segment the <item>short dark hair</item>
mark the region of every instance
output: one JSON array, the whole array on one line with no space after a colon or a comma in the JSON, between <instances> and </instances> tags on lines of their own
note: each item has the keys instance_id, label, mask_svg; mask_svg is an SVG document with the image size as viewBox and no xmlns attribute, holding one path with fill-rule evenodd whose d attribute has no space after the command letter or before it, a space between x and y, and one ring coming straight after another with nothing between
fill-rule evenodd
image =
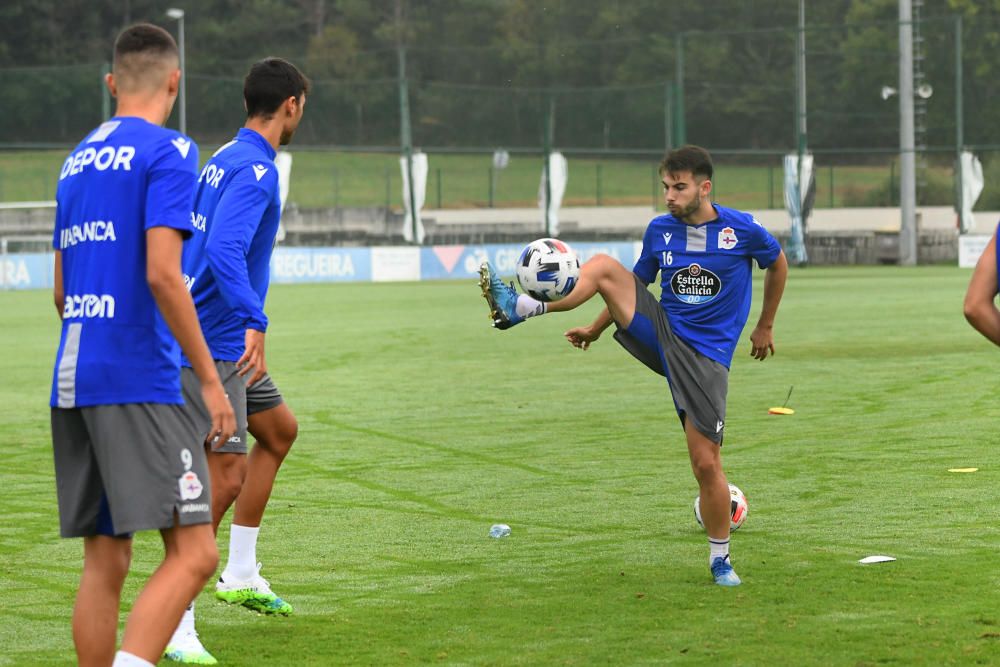
<instances>
[{"instance_id":1,"label":"short dark hair","mask_svg":"<svg viewBox=\"0 0 1000 667\"><path fill-rule=\"evenodd\" d=\"M310 82L294 65L280 58L270 57L254 63L244 81L243 93L248 117L262 116L269 117L275 113L284 101L291 97L299 98L310 90Z\"/></svg>"},{"instance_id":2,"label":"short dark hair","mask_svg":"<svg viewBox=\"0 0 1000 667\"><path fill-rule=\"evenodd\" d=\"M707 150L701 147L693 145L685 145L669 152L662 161L658 170L660 175L684 172L689 172L696 177L700 176L708 180L712 179L714 171L711 157Z\"/></svg>"},{"instance_id":3,"label":"short dark hair","mask_svg":"<svg viewBox=\"0 0 1000 667\"><path fill-rule=\"evenodd\" d=\"M113 69L119 88L133 89L149 85L158 85L161 80L156 74L163 75L168 71L164 65L168 64L175 69L179 56L177 44L171 34L161 27L146 23L140 23L125 28L117 37L114 48L114 62Z\"/></svg>"}]
</instances>

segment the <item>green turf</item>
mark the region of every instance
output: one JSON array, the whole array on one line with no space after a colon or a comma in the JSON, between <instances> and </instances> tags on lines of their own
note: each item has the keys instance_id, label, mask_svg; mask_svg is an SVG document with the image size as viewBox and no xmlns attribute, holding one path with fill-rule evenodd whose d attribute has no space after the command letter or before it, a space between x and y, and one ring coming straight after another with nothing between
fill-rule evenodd
<instances>
[{"instance_id":1,"label":"green turf","mask_svg":"<svg viewBox=\"0 0 1000 667\"><path fill-rule=\"evenodd\" d=\"M304 208L389 206L397 210L402 208L400 157L394 154L300 151L291 146L294 159L289 200ZM491 155L430 155L425 208L511 207L536 205L542 166L541 156L514 154L507 169L491 174ZM570 155L565 205L654 205L664 209L656 174L658 159L597 159ZM773 157L771 166L742 166L718 158L714 183L715 196L729 206L754 209L783 208L783 174L779 160ZM0 201L52 200L65 151L0 151ZM889 201L877 201L879 191L891 192L890 181L893 177L888 167L866 166L833 167L823 166L817 171L816 207L888 205ZM950 179L949 169L927 168L938 179ZM201 158L204 163L211 155L215 146L202 146Z\"/></svg>"},{"instance_id":2,"label":"green turf","mask_svg":"<svg viewBox=\"0 0 1000 667\"><path fill-rule=\"evenodd\" d=\"M745 585L725 590L710 583L705 538L692 517L696 486L664 383L605 338L583 353L561 340L562 330L592 318L596 305L570 315L549 315L506 332L492 331L474 283L276 286L269 297L269 360L273 375L301 421L300 437L279 478L260 538L263 573L297 611L292 618L266 618L199 597L200 630L206 645L225 664L461 664L926 665L994 663L1000 638L995 514L996 350L964 323L960 304L970 272L946 267L793 270L776 328L777 357L753 362L745 339L732 372L724 460L729 476L749 496L750 518L733 539L733 559ZM0 459L0 587L0 665L73 663L69 618L82 545L58 538L46 403L58 326L48 293L0 293ZM126 606L159 558L156 536L144 535L136 543L133 573L125 590ZM794 384L792 417L767 416ZM856 560L875 553L897 556L896 563L861 567ZM494 541L486 533L495 521L511 525L512 536ZM966 465L981 469L968 476L946 472Z\"/></svg>"}]
</instances>

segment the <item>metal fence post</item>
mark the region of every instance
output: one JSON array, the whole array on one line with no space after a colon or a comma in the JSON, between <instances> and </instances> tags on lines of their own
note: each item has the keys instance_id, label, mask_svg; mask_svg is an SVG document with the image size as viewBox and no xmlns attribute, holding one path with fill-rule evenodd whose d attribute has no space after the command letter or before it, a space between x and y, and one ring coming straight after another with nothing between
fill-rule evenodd
<instances>
[{"instance_id":1,"label":"metal fence post","mask_svg":"<svg viewBox=\"0 0 1000 667\"><path fill-rule=\"evenodd\" d=\"M596 166L596 203L599 207L602 203L602 166L599 162Z\"/></svg>"},{"instance_id":2,"label":"metal fence post","mask_svg":"<svg viewBox=\"0 0 1000 667\"><path fill-rule=\"evenodd\" d=\"M829 168L829 207L834 209L834 167L832 164Z\"/></svg>"},{"instance_id":3,"label":"metal fence post","mask_svg":"<svg viewBox=\"0 0 1000 667\"><path fill-rule=\"evenodd\" d=\"M768 209L774 209L774 169L772 164L768 164Z\"/></svg>"}]
</instances>

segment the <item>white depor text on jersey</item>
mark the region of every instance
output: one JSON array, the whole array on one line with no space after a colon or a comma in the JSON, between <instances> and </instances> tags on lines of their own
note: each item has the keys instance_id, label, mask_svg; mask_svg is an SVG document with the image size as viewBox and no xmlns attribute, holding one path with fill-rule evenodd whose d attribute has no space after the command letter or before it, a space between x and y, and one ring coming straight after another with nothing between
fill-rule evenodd
<instances>
[{"instance_id":1,"label":"white depor text on jersey","mask_svg":"<svg viewBox=\"0 0 1000 667\"><path fill-rule=\"evenodd\" d=\"M198 179L199 183L204 182L208 185L214 188L218 188L225 172L226 171L209 162L203 169Z\"/></svg>"},{"instance_id":2,"label":"white depor text on jersey","mask_svg":"<svg viewBox=\"0 0 1000 667\"><path fill-rule=\"evenodd\" d=\"M137 151L134 146L117 146L119 147L106 146L98 150L92 147L88 147L70 155L65 161L60 174L60 181L69 176L78 174L91 165L100 172L109 169L115 171L122 169L126 171L131 171L131 161Z\"/></svg>"}]
</instances>

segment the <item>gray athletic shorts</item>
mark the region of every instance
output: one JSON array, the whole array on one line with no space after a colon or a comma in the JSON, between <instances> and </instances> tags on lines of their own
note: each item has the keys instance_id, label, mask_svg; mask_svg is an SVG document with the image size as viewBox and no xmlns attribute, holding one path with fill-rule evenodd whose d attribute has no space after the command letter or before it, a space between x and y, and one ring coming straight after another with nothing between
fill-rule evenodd
<instances>
[{"instance_id":1,"label":"gray athletic shorts","mask_svg":"<svg viewBox=\"0 0 1000 667\"><path fill-rule=\"evenodd\" d=\"M725 366L699 353L674 334L662 306L636 276L636 313L628 329L619 326L613 336L625 349L651 369L667 378L677 413L683 426L685 415L691 419L697 430L721 446L724 430L729 371Z\"/></svg>"},{"instance_id":2,"label":"gray athletic shorts","mask_svg":"<svg viewBox=\"0 0 1000 667\"><path fill-rule=\"evenodd\" d=\"M175 511L180 525L209 523L211 519L211 495L203 441L211 425L191 418L181 405L146 403L51 409L51 419L61 536L81 537L101 535L126 537L134 531L173 528Z\"/></svg>"},{"instance_id":3,"label":"gray athletic shorts","mask_svg":"<svg viewBox=\"0 0 1000 667\"><path fill-rule=\"evenodd\" d=\"M270 376L266 374L252 386L248 388L245 383L245 378L239 375L235 362L216 360L215 365L235 413L237 422L237 432L221 447L214 449L214 452L246 454L248 450L247 437L247 428L248 416L275 407L283 402L282 397ZM186 407L193 414L203 419L209 418L207 409L203 401L200 383L192 368L182 367L181 378L183 395Z\"/></svg>"}]
</instances>

